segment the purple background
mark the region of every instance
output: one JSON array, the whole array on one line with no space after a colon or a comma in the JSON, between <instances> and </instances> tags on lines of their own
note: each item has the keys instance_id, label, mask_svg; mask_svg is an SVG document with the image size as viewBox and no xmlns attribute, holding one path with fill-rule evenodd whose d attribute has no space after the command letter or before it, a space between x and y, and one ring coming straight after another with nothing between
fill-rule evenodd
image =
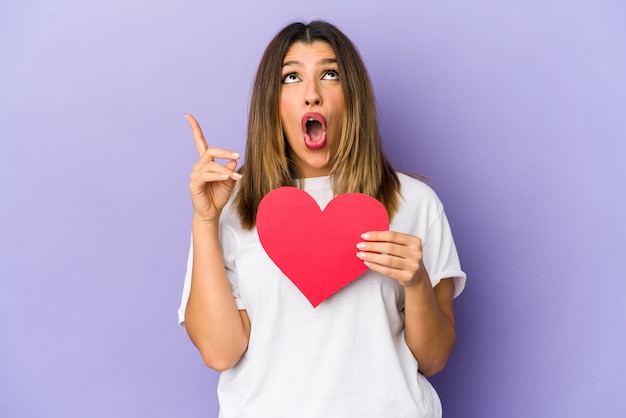
<instances>
[{"instance_id":1,"label":"purple background","mask_svg":"<svg viewBox=\"0 0 626 418\"><path fill-rule=\"evenodd\" d=\"M626 320L624 262L626 153L626 4L620 1L495 1L465 2L387 1L251 2L84 0L35 1L1 1L0 5L0 417L204 417L216 415L215 373L205 367L176 320L189 239L191 210L187 189L188 174L197 156L183 114L195 113L212 144L243 151L250 86L262 50L277 30L294 19L326 18L341 27L359 45L376 89L383 134L390 157L398 168L426 175L445 203L469 282L456 304L458 345L445 371L433 379L448 418L520 417L621 417L626 409Z\"/></svg>"}]
</instances>

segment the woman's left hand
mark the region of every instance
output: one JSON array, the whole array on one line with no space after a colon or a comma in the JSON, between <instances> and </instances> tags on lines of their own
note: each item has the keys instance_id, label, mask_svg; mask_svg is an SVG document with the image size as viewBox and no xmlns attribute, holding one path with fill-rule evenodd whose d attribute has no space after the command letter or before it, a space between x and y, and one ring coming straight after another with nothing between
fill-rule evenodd
<instances>
[{"instance_id":1,"label":"woman's left hand","mask_svg":"<svg viewBox=\"0 0 626 418\"><path fill-rule=\"evenodd\" d=\"M391 231L371 231L361 235L363 241L357 244L358 251L356 255L361 260L372 270L397 280L403 287L411 287L425 281L430 281L422 260L422 240L415 236L403 233Z\"/></svg>"}]
</instances>

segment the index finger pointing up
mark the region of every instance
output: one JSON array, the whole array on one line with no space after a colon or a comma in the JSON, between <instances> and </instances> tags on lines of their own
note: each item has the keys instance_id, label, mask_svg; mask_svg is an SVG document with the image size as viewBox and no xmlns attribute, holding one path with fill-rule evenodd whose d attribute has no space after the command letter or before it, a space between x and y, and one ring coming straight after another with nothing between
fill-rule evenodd
<instances>
[{"instance_id":1,"label":"index finger pointing up","mask_svg":"<svg viewBox=\"0 0 626 418\"><path fill-rule=\"evenodd\" d=\"M194 140L198 154L201 157L208 148L208 146L206 142L201 128L198 122L192 115L187 113L185 117L192 130Z\"/></svg>"}]
</instances>

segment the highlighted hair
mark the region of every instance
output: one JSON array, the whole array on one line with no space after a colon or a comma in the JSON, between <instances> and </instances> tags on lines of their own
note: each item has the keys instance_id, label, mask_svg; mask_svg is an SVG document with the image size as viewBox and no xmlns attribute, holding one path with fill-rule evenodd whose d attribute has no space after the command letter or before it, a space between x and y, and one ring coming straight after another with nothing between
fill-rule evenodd
<instances>
[{"instance_id":1,"label":"highlighted hair","mask_svg":"<svg viewBox=\"0 0 626 418\"><path fill-rule=\"evenodd\" d=\"M345 106L340 144L332 162L331 183L335 195L354 192L364 193L381 201L387 210L391 219L399 206L400 186L397 174L383 153L377 122L374 95L368 73L356 48L345 34L331 24L321 21L314 21L308 24L293 23L281 30L268 45L259 65L252 93L249 115L245 162L240 171L242 178L238 183L234 204L244 229L252 229L255 225L258 206L261 200L269 191L282 186L296 186L302 176L294 161L290 159L290 150L283 132L279 108L281 85L281 71L284 58L289 48L296 42L308 44L318 41L329 43L336 55Z\"/></svg>"}]
</instances>

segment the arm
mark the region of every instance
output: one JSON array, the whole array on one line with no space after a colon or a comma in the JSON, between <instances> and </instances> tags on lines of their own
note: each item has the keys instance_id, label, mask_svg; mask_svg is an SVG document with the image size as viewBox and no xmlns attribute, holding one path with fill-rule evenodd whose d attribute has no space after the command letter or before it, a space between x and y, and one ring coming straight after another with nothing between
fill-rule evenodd
<instances>
[{"instance_id":1,"label":"arm","mask_svg":"<svg viewBox=\"0 0 626 418\"><path fill-rule=\"evenodd\" d=\"M433 289L431 282L421 283L411 287L405 287L405 339L414 356L418 359L419 369L424 375L429 376L436 374L444 368L454 346L456 337L453 310L453 299L454 285L452 279L444 279Z\"/></svg>"},{"instance_id":2,"label":"arm","mask_svg":"<svg viewBox=\"0 0 626 418\"><path fill-rule=\"evenodd\" d=\"M397 280L405 289L405 341L418 362L420 371L427 376L434 375L443 369L451 353L455 343L455 331L453 309L453 281L448 279L443 280L433 289L430 279L423 264L421 240L411 235L390 231L369 232L362 236L366 241L359 244L357 256L364 261L370 269Z\"/></svg>"},{"instance_id":3,"label":"arm","mask_svg":"<svg viewBox=\"0 0 626 418\"><path fill-rule=\"evenodd\" d=\"M237 363L247 348L250 331L250 324L246 311L238 310L227 278L218 239L217 225L207 224L194 216L192 223L193 245L193 260L191 289L185 313L185 327L190 338L199 351L206 365L218 371L223 371L232 367Z\"/></svg>"},{"instance_id":4,"label":"arm","mask_svg":"<svg viewBox=\"0 0 626 418\"><path fill-rule=\"evenodd\" d=\"M235 303L227 277L218 236L219 219L223 208L230 197L234 184L240 177L235 171L238 154L225 150L208 147L198 123L190 114L186 116L192 129L197 150L200 157L193 169L190 182L190 190L194 212L192 223L193 254L192 278L189 298L185 312L185 327L191 340L198 349L204 361L209 367L222 371L235 365L246 350L250 331L250 324L246 311L239 311ZM225 166L215 162L215 158L229 159Z\"/></svg>"}]
</instances>

